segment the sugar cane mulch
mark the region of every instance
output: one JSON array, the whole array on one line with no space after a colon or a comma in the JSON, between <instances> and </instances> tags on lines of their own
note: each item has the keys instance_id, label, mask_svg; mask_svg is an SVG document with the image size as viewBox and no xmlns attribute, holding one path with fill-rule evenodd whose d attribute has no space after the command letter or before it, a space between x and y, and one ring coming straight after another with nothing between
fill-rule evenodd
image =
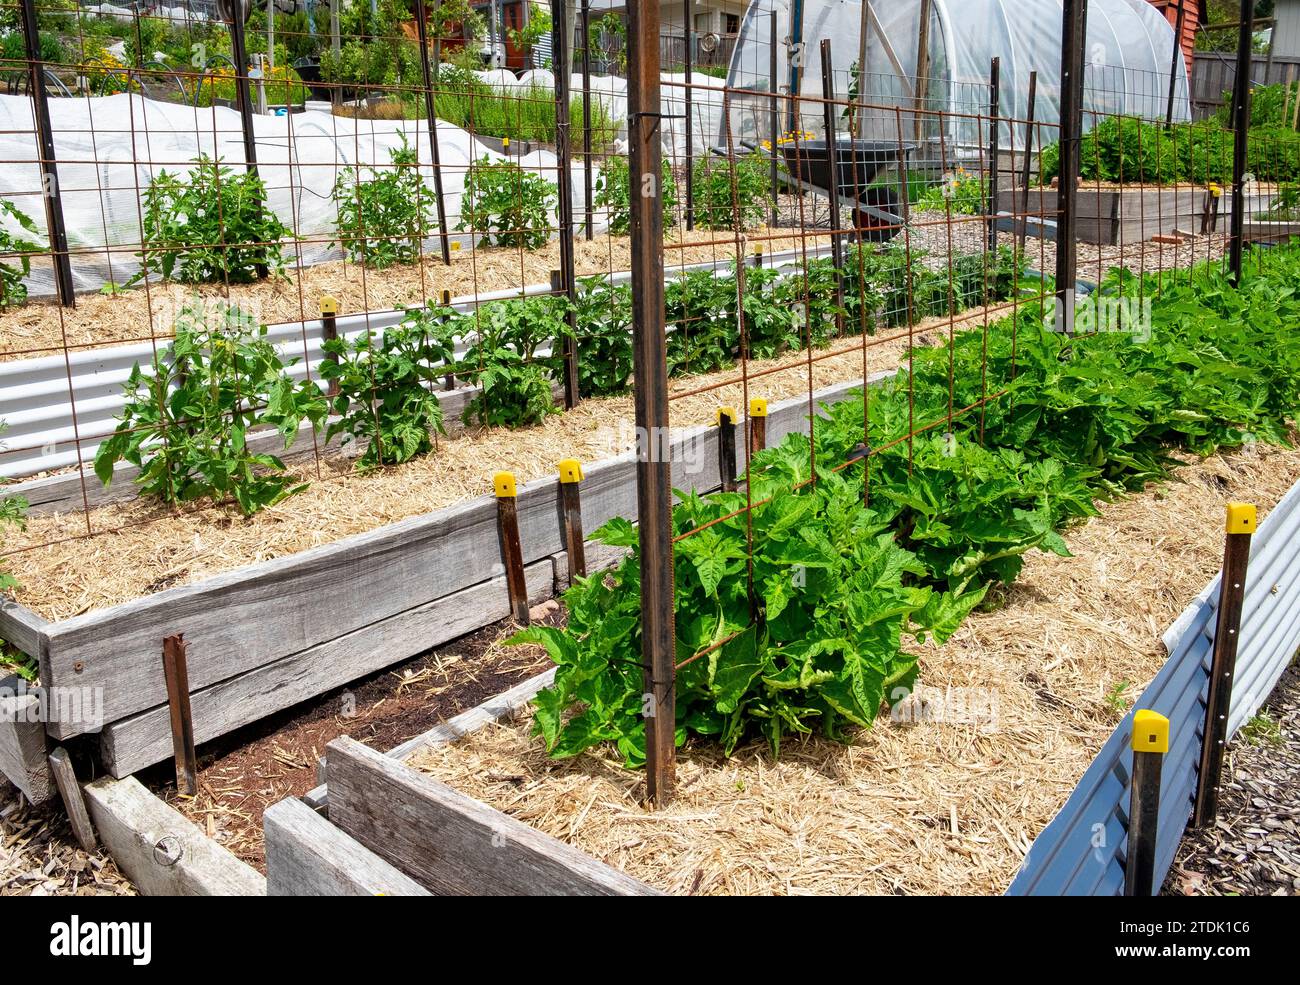
<instances>
[{"instance_id":1,"label":"sugar cane mulch","mask_svg":"<svg viewBox=\"0 0 1300 985\"><path fill-rule=\"evenodd\" d=\"M411 765L661 889L676 893L747 894L996 894L1006 889L1032 841L1060 807L1122 715L1162 665L1166 655L1159 636L1221 565L1223 503L1230 499L1252 500L1266 512L1300 476L1300 450L1253 447L1250 451L1188 461L1172 481L1102 506L1102 516L1065 534L1073 558L1034 553L996 610L972 614L946 646L923 648L916 695L845 746L819 738L783 744L781 760L774 762L764 741L742 747L730 760L693 743L679 760L679 796L667 810L652 814L643 809L643 774L622 769L615 753L588 754L570 762L549 760L528 718L486 729L456 744L420 752Z\"/></svg>"}]
</instances>

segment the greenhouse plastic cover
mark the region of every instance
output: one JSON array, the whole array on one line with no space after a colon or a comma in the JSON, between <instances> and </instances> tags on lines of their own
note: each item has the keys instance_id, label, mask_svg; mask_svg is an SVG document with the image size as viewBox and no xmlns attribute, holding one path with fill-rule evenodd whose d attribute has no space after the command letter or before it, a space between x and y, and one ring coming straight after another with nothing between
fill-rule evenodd
<instances>
[{"instance_id":1,"label":"greenhouse plastic cover","mask_svg":"<svg viewBox=\"0 0 1300 985\"><path fill-rule=\"evenodd\" d=\"M235 171L242 171L244 156L239 114L229 107L202 108L124 94L89 98L51 98L49 104L75 288L96 290L109 281L121 284L137 272L142 192L160 171L185 174L199 153L220 158ZM302 264L342 258L342 250L329 244L337 214L331 192L342 169L359 163L366 167L387 165L403 134L417 148L427 184L432 189L429 135L425 122L354 119L311 110L283 116L253 115L259 171L268 188L268 205L288 228L313 241L299 245ZM32 102L27 96L0 95L0 158L10 163L0 171L0 195L28 214L44 233L45 218L33 128ZM459 221L466 169L472 159L505 159L459 128L440 120L437 127L448 228L454 231ZM665 154L684 159L684 75L663 75L661 131ZM722 79L694 74L693 112L696 146L702 153L720 125L721 96L707 91L722 86ZM626 79L593 76L590 87L626 137ZM499 71L482 73L484 80L498 87L554 84L550 72L526 72L519 80ZM554 182L557 159L547 150L510 158ZM33 294L53 293L52 269L48 260L36 259L28 283ZM581 223L585 205L582 166L576 161L571 171L575 217ZM5 228L24 239L32 238L10 219L0 216ZM580 121L574 120L574 147L580 147ZM581 76L574 75L574 92L581 89ZM436 239L428 240L426 250L436 250ZM452 237L468 243L468 233Z\"/></svg>"},{"instance_id":2,"label":"greenhouse plastic cover","mask_svg":"<svg viewBox=\"0 0 1300 985\"><path fill-rule=\"evenodd\" d=\"M928 109L946 112L988 114L988 88L991 59L1000 58L1001 84L1000 115L1009 119L1026 119L1030 72L1038 71L1035 120L1052 126L1059 123L1062 0L932 0ZM1146 0L1089 0L1084 63L1084 126L1091 128L1094 113L1164 118L1175 34L1164 16ZM728 85L770 92L770 12L778 13L778 88L788 88L790 69L784 40L792 35L791 10L802 8L803 69L799 84L800 95L819 99L822 93L819 41L829 37L839 99L848 97L848 68L858 61L862 5L860 0L756 0L748 9L732 61ZM874 106L912 108L911 83L917 64L921 0L877 1L869 5L881 29L868 31L866 101ZM899 119L892 110L869 112L865 137L897 140ZM1175 81L1175 120L1190 119L1186 65L1180 56ZM801 128L822 136L822 106L812 101L801 108ZM1001 147L1023 146L1023 128L1003 123ZM959 137L960 121L950 119L948 137ZM906 112L902 120L905 134L914 130ZM745 127L733 115L733 126Z\"/></svg>"}]
</instances>

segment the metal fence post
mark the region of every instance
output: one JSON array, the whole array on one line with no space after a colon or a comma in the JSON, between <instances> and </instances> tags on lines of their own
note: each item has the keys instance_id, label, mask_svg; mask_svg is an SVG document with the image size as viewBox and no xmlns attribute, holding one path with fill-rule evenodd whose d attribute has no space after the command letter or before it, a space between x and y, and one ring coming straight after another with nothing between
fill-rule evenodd
<instances>
[{"instance_id":1,"label":"metal fence post","mask_svg":"<svg viewBox=\"0 0 1300 985\"><path fill-rule=\"evenodd\" d=\"M1125 896L1151 896L1154 889L1154 873L1163 757L1168 752L1169 736L1169 722L1167 718L1151 710L1142 709L1134 713L1131 742L1133 758L1128 825L1128 841L1125 859Z\"/></svg>"},{"instance_id":2,"label":"metal fence post","mask_svg":"<svg viewBox=\"0 0 1300 985\"><path fill-rule=\"evenodd\" d=\"M1165 122L1166 129L1172 128L1176 91L1176 82L1180 59L1185 58L1182 46L1185 26L1186 7L1184 2L1179 2L1177 12L1167 102Z\"/></svg>"},{"instance_id":3,"label":"metal fence post","mask_svg":"<svg viewBox=\"0 0 1300 985\"><path fill-rule=\"evenodd\" d=\"M1077 259L1075 234L1082 123L1083 48L1085 41L1087 0L1063 0L1063 31L1062 38L1058 202L1055 284L1056 290L1056 329L1072 335L1074 326L1074 300L1077 275Z\"/></svg>"},{"instance_id":4,"label":"metal fence post","mask_svg":"<svg viewBox=\"0 0 1300 985\"><path fill-rule=\"evenodd\" d=\"M1227 721L1230 708L1252 533L1255 533L1257 512L1253 504L1229 503L1226 512L1224 557L1202 741L1192 826L1198 828L1213 824L1217 814L1218 790L1227 738Z\"/></svg>"},{"instance_id":5,"label":"metal fence post","mask_svg":"<svg viewBox=\"0 0 1300 985\"><path fill-rule=\"evenodd\" d=\"M449 238L440 162L440 152L437 131L434 93L427 32L425 0L415 0L415 9L427 124L431 146L431 165L433 174L435 201L439 229L440 247L443 263L450 265Z\"/></svg>"},{"instance_id":6,"label":"metal fence post","mask_svg":"<svg viewBox=\"0 0 1300 985\"><path fill-rule=\"evenodd\" d=\"M572 39L566 36L567 14L567 0L552 0L552 63L555 80L557 180L561 287L568 300L570 329L574 327L573 310L576 300L573 218L573 195L571 165L570 100L571 77L569 51ZM573 370L572 374L566 369L565 408L571 409L577 406L579 398L576 377L576 344L572 338L565 337L565 365Z\"/></svg>"},{"instance_id":7,"label":"metal fence post","mask_svg":"<svg viewBox=\"0 0 1300 985\"><path fill-rule=\"evenodd\" d=\"M529 625L528 594L522 556L522 550L517 515L517 488L514 473L503 471L495 473L493 481L494 493L497 502L498 530L512 618L521 625Z\"/></svg>"},{"instance_id":8,"label":"metal fence post","mask_svg":"<svg viewBox=\"0 0 1300 985\"><path fill-rule=\"evenodd\" d=\"M590 0L583 0L580 18L580 28L583 40L581 67L583 94L582 112L583 116L583 162L585 201L585 240L593 240L594 228L592 138L591 83L590 48Z\"/></svg>"},{"instance_id":9,"label":"metal fence post","mask_svg":"<svg viewBox=\"0 0 1300 985\"><path fill-rule=\"evenodd\" d=\"M687 232L694 229L694 216L692 199L693 189L693 129L692 122L693 111L692 88L693 58L692 45L694 33L692 27L692 12L693 0L683 0L685 98L685 225Z\"/></svg>"},{"instance_id":10,"label":"metal fence post","mask_svg":"<svg viewBox=\"0 0 1300 985\"><path fill-rule=\"evenodd\" d=\"M1233 90L1233 178L1229 244L1231 280L1234 285L1240 282L1242 271L1245 199L1243 184L1247 168L1250 110L1250 78L1253 48L1254 0L1241 0L1236 72Z\"/></svg>"},{"instance_id":11,"label":"metal fence post","mask_svg":"<svg viewBox=\"0 0 1300 985\"><path fill-rule=\"evenodd\" d=\"M43 66L40 55L39 29L33 0L21 0L21 12L28 69L29 87L32 98L42 177L42 189L56 288L60 303L66 307L76 306L59 181Z\"/></svg>"},{"instance_id":12,"label":"metal fence post","mask_svg":"<svg viewBox=\"0 0 1300 985\"><path fill-rule=\"evenodd\" d=\"M999 173L1000 135L999 115L1000 111L1000 58L994 57L991 62L990 71L990 117L989 150L990 161L989 170L989 199L987 233L989 250L996 251L997 247L998 177Z\"/></svg>"},{"instance_id":13,"label":"metal fence post","mask_svg":"<svg viewBox=\"0 0 1300 985\"><path fill-rule=\"evenodd\" d=\"M661 181L660 6L653 3L635 3L628 6L628 115L630 188L645 191L630 196L632 314L634 350L634 408L638 440L637 483L641 581L642 663L647 695L646 716L647 793L650 801L661 807L672 799L675 783L675 691L674 568L671 523L671 463L669 455L668 398L664 317L662 185Z\"/></svg>"},{"instance_id":14,"label":"metal fence post","mask_svg":"<svg viewBox=\"0 0 1300 985\"><path fill-rule=\"evenodd\" d=\"M251 2L247 0L223 0L220 8L228 23L231 38L237 108L240 118L247 174L258 176L258 170L247 52L245 41L245 11L251 12ZM268 267L264 260L255 265L258 278L268 277ZM263 211L267 205L264 200L257 203L258 212Z\"/></svg>"}]
</instances>

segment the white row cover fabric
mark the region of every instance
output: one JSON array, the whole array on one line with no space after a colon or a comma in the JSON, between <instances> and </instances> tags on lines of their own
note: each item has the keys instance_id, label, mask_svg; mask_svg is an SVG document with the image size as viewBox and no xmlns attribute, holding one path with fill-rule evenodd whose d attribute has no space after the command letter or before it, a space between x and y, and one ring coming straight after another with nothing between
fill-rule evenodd
<instances>
[{"instance_id":1,"label":"white row cover fabric","mask_svg":"<svg viewBox=\"0 0 1300 985\"><path fill-rule=\"evenodd\" d=\"M237 173L245 170L239 114L229 107L201 108L153 100L134 93L104 97L50 99L49 104L75 288L96 290L108 282L123 283L140 269L136 255L141 241L141 194L160 170L186 175L199 154L220 158ZM433 188L428 126L422 121L360 120L312 110L283 116L254 115L259 174L267 185L269 208L303 241L296 249L302 263L311 264L344 256L330 241L335 231L336 211L331 192L344 167L385 167L403 135L417 149L428 187ZM0 158L10 163L0 170L0 197L12 201L44 230L45 216L33 129L32 103L27 96L0 95ZM437 127L448 228L454 231L459 222L465 180L471 161L505 159L459 128L440 120ZM679 162L684 156L684 75L664 75L662 95L664 153ZM693 112L697 153L703 153L718 128L721 112L720 79L694 75ZM626 138L626 79L593 76L591 88ZM556 156L546 150L509 158L528 170L556 181ZM554 85L550 72L534 72L508 81L499 73L483 73L486 82L503 86ZM47 260L36 259L28 284L33 295L53 293L52 268ZM581 164L575 160L571 172L576 222L583 221L585 202ZM17 236L31 237L2 215L0 224ZM580 120L575 120L574 147L580 149ZM573 92L581 92L581 75L573 76ZM604 229L604 218L597 212L594 227ZM454 238L468 245L470 234L457 234ZM425 246L432 252L437 240L431 239Z\"/></svg>"},{"instance_id":2,"label":"white row cover fabric","mask_svg":"<svg viewBox=\"0 0 1300 985\"><path fill-rule=\"evenodd\" d=\"M1036 120L1049 128L1059 125L1062 0L931 0L925 109L933 113L989 115L989 70L994 57L1000 58L1002 147L1023 146L1023 128L1009 124L1027 117L1030 73L1037 72ZM728 86L771 93L771 13L777 13L777 91L815 100L800 104L796 119L783 107L781 130L796 127L823 137L820 42L830 39L837 99L850 97L850 68L857 63L864 11L861 0L755 0L748 8L730 66ZM1161 13L1146 0L1090 0L1084 56L1084 126L1090 129L1100 114L1164 118L1171 70L1175 70L1174 120L1191 119L1185 59L1174 59L1174 31ZM920 35L921 0L875 0L869 5L863 100L869 105L862 137L897 141L901 122L905 140L916 134L914 91ZM770 123L767 99L736 97L731 125L748 140L766 139ZM987 124L953 118L946 119L943 138L958 149L973 150L987 140ZM938 117L926 117L918 132L935 141ZM1056 135L1046 128L1041 137L1050 143Z\"/></svg>"}]
</instances>

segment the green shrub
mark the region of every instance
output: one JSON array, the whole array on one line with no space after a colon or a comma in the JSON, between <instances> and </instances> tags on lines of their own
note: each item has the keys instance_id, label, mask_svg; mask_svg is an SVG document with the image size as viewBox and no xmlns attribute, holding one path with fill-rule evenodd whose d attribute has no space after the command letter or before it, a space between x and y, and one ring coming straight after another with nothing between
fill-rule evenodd
<instances>
[{"instance_id":1,"label":"green shrub","mask_svg":"<svg viewBox=\"0 0 1300 985\"><path fill-rule=\"evenodd\" d=\"M248 172L238 174L218 161L201 155L187 179L161 170L143 193L143 268L133 282L152 272L168 280L184 283L222 282L237 283L255 281L260 265L277 274L283 271L285 260L280 241L292 234L267 206L265 186L259 174Z\"/></svg>"},{"instance_id":2,"label":"green shrub","mask_svg":"<svg viewBox=\"0 0 1300 985\"><path fill-rule=\"evenodd\" d=\"M692 183L694 221L701 228L717 230L735 230L737 225L743 230L761 224L770 205L772 194L769 157L759 152L753 152L735 160L734 165L726 158L706 154L695 162Z\"/></svg>"},{"instance_id":3,"label":"green shrub","mask_svg":"<svg viewBox=\"0 0 1300 985\"><path fill-rule=\"evenodd\" d=\"M537 175L526 171L510 161L494 162L485 155L470 170L466 178L461 220L456 228L483 234L488 245L515 246L530 250L541 248L550 239L551 213L558 201L556 185Z\"/></svg>"},{"instance_id":4,"label":"green shrub","mask_svg":"<svg viewBox=\"0 0 1300 985\"><path fill-rule=\"evenodd\" d=\"M331 411L338 417L330 426L326 440L342 433L351 442L368 442L358 464L363 468L399 464L433 449L434 433L445 433L441 405L431 386L446 373L454 352L451 310L432 307L408 309L402 322L377 336L367 331L350 343L341 338L325 341L323 348L330 357L319 367L322 378L336 384L337 392L331 401Z\"/></svg>"},{"instance_id":5,"label":"green shrub","mask_svg":"<svg viewBox=\"0 0 1300 985\"><path fill-rule=\"evenodd\" d=\"M595 185L594 207L606 209L610 234L627 234L630 229L630 170L628 158L616 155L607 159L600 169ZM661 195L663 224L666 229L675 225L677 190L670 162L665 157L661 162Z\"/></svg>"},{"instance_id":6,"label":"green shrub","mask_svg":"<svg viewBox=\"0 0 1300 985\"><path fill-rule=\"evenodd\" d=\"M4 228L3 220L8 217L23 230L35 236L40 236L35 222L11 201L0 201L0 310L23 303L27 299L28 290L24 280L30 273L31 268L30 255L40 249L36 243L13 234ZM10 258L17 260L16 264L3 261Z\"/></svg>"},{"instance_id":7,"label":"green shrub","mask_svg":"<svg viewBox=\"0 0 1300 985\"><path fill-rule=\"evenodd\" d=\"M175 341L156 356L150 372L135 364L125 385L127 400L114 433L101 445L95 459L95 472L106 486L111 482L115 463L124 460L140 469L136 481L143 493L175 504L206 498L218 503L233 499L241 513L248 516L306 487L290 485L283 462L276 456L253 452L247 445L254 429L268 426L279 431L286 449L294 442L305 419L318 427L328 411L326 401L314 383L295 382L267 336L267 330L234 305L194 303L185 307L174 325Z\"/></svg>"},{"instance_id":8,"label":"green shrub","mask_svg":"<svg viewBox=\"0 0 1300 985\"><path fill-rule=\"evenodd\" d=\"M421 254L423 240L437 228L435 195L420 176L417 151L402 133L400 146L390 150L391 167L383 170L371 169L369 178L361 178L361 168L347 167L338 177L333 192L338 215L336 227L339 239L350 260L365 263L377 269L416 262Z\"/></svg>"}]
</instances>

